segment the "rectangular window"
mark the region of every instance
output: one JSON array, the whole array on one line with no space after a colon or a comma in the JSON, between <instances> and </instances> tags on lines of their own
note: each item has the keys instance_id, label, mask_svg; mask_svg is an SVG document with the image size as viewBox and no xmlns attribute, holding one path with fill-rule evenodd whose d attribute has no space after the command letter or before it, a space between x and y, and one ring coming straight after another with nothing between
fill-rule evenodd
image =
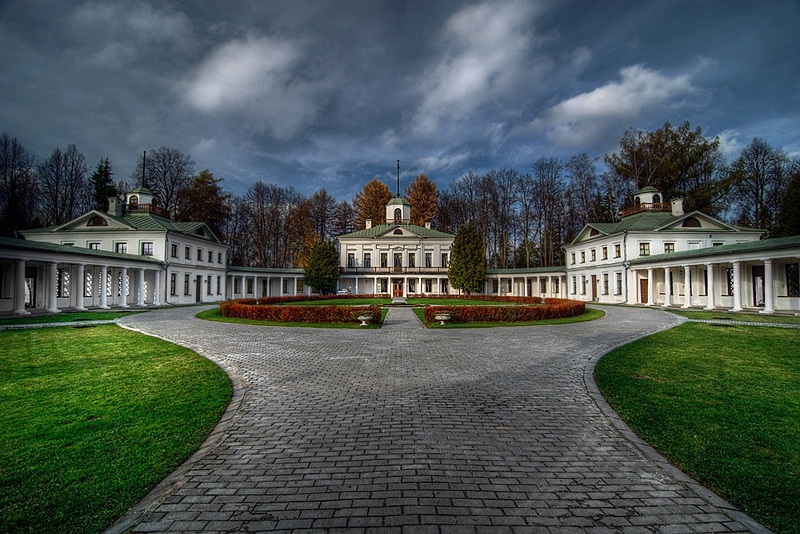
<instances>
[{"instance_id":1,"label":"rectangular window","mask_svg":"<svg viewBox=\"0 0 800 534\"><path fill-rule=\"evenodd\" d=\"M288 292L289 284L288 286L289 281L287 280L283 280L282 287L281 289L283 294L288 294Z\"/></svg>"},{"instance_id":2,"label":"rectangular window","mask_svg":"<svg viewBox=\"0 0 800 534\"><path fill-rule=\"evenodd\" d=\"M573 253L571 253L571 263L573 266L576 262L576 255L573 251Z\"/></svg>"},{"instance_id":3,"label":"rectangular window","mask_svg":"<svg viewBox=\"0 0 800 534\"><path fill-rule=\"evenodd\" d=\"M432 291L432 279L425 279L424 288L425 286L425 292L427 293L431 293Z\"/></svg>"},{"instance_id":4,"label":"rectangular window","mask_svg":"<svg viewBox=\"0 0 800 534\"><path fill-rule=\"evenodd\" d=\"M57 269L57 297L70 297L69 285L70 287L70 274L68 270L62 269Z\"/></svg>"},{"instance_id":5,"label":"rectangular window","mask_svg":"<svg viewBox=\"0 0 800 534\"><path fill-rule=\"evenodd\" d=\"M732 296L734 292L734 271L732 267L726 269L727 292L726 296Z\"/></svg>"},{"instance_id":6,"label":"rectangular window","mask_svg":"<svg viewBox=\"0 0 800 534\"><path fill-rule=\"evenodd\" d=\"M622 293L623 276L622 273L616 273L616 295L621 295Z\"/></svg>"},{"instance_id":7,"label":"rectangular window","mask_svg":"<svg viewBox=\"0 0 800 534\"><path fill-rule=\"evenodd\" d=\"M209 275L207 277L207 295L212 295L212 277L213 276Z\"/></svg>"},{"instance_id":8,"label":"rectangular window","mask_svg":"<svg viewBox=\"0 0 800 534\"><path fill-rule=\"evenodd\" d=\"M448 294L449 292L448 281L445 279L441 279L443 280L440 280L441 293L444 294Z\"/></svg>"},{"instance_id":9,"label":"rectangular window","mask_svg":"<svg viewBox=\"0 0 800 534\"><path fill-rule=\"evenodd\" d=\"M664 243L664 253L674 253L675 251L675 243Z\"/></svg>"},{"instance_id":10,"label":"rectangular window","mask_svg":"<svg viewBox=\"0 0 800 534\"><path fill-rule=\"evenodd\" d=\"M608 248L604 246L601 250L602 258L602 260L607 260L608 258Z\"/></svg>"},{"instance_id":11,"label":"rectangular window","mask_svg":"<svg viewBox=\"0 0 800 534\"><path fill-rule=\"evenodd\" d=\"M184 295L190 295L190 276L189 274L185 274L184 281Z\"/></svg>"},{"instance_id":12,"label":"rectangular window","mask_svg":"<svg viewBox=\"0 0 800 534\"><path fill-rule=\"evenodd\" d=\"M238 277L233 277L233 293L237 295L240 291L240 281Z\"/></svg>"},{"instance_id":13,"label":"rectangular window","mask_svg":"<svg viewBox=\"0 0 800 534\"><path fill-rule=\"evenodd\" d=\"M442 253L441 256L441 267L448 267L449 263L448 262L448 254L446 253Z\"/></svg>"},{"instance_id":14,"label":"rectangular window","mask_svg":"<svg viewBox=\"0 0 800 534\"><path fill-rule=\"evenodd\" d=\"M222 254L220 251L217 255L217 262L218 264L222 264L223 263L222 258Z\"/></svg>"},{"instance_id":15,"label":"rectangular window","mask_svg":"<svg viewBox=\"0 0 800 534\"><path fill-rule=\"evenodd\" d=\"M427 268L431 268L432 266L432 255L430 252L426 252L425 255L425 267Z\"/></svg>"},{"instance_id":16,"label":"rectangular window","mask_svg":"<svg viewBox=\"0 0 800 534\"><path fill-rule=\"evenodd\" d=\"M197 251L197 255L196 257L197 261L202 261L202 252L203 252L201 248L198 248Z\"/></svg>"},{"instance_id":17,"label":"rectangular window","mask_svg":"<svg viewBox=\"0 0 800 534\"><path fill-rule=\"evenodd\" d=\"M190 260L191 258L191 250L189 246L185 247L185 256L184 254L185 259Z\"/></svg>"},{"instance_id":18,"label":"rectangular window","mask_svg":"<svg viewBox=\"0 0 800 534\"><path fill-rule=\"evenodd\" d=\"M153 243L151 242L144 242L142 243L141 244L141 254L144 256L153 256L154 251L153 248Z\"/></svg>"},{"instance_id":19,"label":"rectangular window","mask_svg":"<svg viewBox=\"0 0 800 534\"><path fill-rule=\"evenodd\" d=\"M603 294L609 294L609 277L608 273L604 273L603 276Z\"/></svg>"},{"instance_id":20,"label":"rectangular window","mask_svg":"<svg viewBox=\"0 0 800 534\"><path fill-rule=\"evenodd\" d=\"M216 291L217 295L220 295L221 293L221 276L217 276L216 279Z\"/></svg>"},{"instance_id":21,"label":"rectangular window","mask_svg":"<svg viewBox=\"0 0 800 534\"><path fill-rule=\"evenodd\" d=\"M89 242L88 244L88 248L92 250L99 250L100 248L100 243L98 242Z\"/></svg>"},{"instance_id":22,"label":"rectangular window","mask_svg":"<svg viewBox=\"0 0 800 534\"><path fill-rule=\"evenodd\" d=\"M592 262L596 261L596 251L595 249L591 249L590 252L590 257Z\"/></svg>"},{"instance_id":23,"label":"rectangular window","mask_svg":"<svg viewBox=\"0 0 800 534\"><path fill-rule=\"evenodd\" d=\"M386 279L381 279L379 284L380 288L380 293L388 293L388 280Z\"/></svg>"},{"instance_id":24,"label":"rectangular window","mask_svg":"<svg viewBox=\"0 0 800 534\"><path fill-rule=\"evenodd\" d=\"M90 270L86 270L84 273L84 297L93 297L93 272Z\"/></svg>"},{"instance_id":25,"label":"rectangular window","mask_svg":"<svg viewBox=\"0 0 800 534\"><path fill-rule=\"evenodd\" d=\"M408 266L411 267L415 267L415 253L409 253L408 256Z\"/></svg>"},{"instance_id":26,"label":"rectangular window","mask_svg":"<svg viewBox=\"0 0 800 534\"><path fill-rule=\"evenodd\" d=\"M356 266L355 263L355 254L353 253L347 253L347 267L349 268L353 268Z\"/></svg>"},{"instance_id":27,"label":"rectangular window","mask_svg":"<svg viewBox=\"0 0 800 534\"><path fill-rule=\"evenodd\" d=\"M713 247L717 247L725 245L724 244L724 242L713 242L712 245Z\"/></svg>"},{"instance_id":28,"label":"rectangular window","mask_svg":"<svg viewBox=\"0 0 800 534\"><path fill-rule=\"evenodd\" d=\"M639 256L649 256L650 254L650 243L648 242L644 242L639 244Z\"/></svg>"},{"instance_id":29,"label":"rectangular window","mask_svg":"<svg viewBox=\"0 0 800 534\"><path fill-rule=\"evenodd\" d=\"M298 279L296 283L296 287L295 287L297 295L298 294L302 294L304 287L304 280L302 279Z\"/></svg>"},{"instance_id":30,"label":"rectangular window","mask_svg":"<svg viewBox=\"0 0 800 534\"><path fill-rule=\"evenodd\" d=\"M559 278L555 278L554 277L552 286L553 294L555 295L559 295Z\"/></svg>"},{"instance_id":31,"label":"rectangular window","mask_svg":"<svg viewBox=\"0 0 800 534\"><path fill-rule=\"evenodd\" d=\"M497 279L493 279L492 282L492 292L495 293L499 293L499 280Z\"/></svg>"},{"instance_id":32,"label":"rectangular window","mask_svg":"<svg viewBox=\"0 0 800 534\"><path fill-rule=\"evenodd\" d=\"M586 276L582 275L581 278L581 294L585 295L587 290L587 280Z\"/></svg>"},{"instance_id":33,"label":"rectangular window","mask_svg":"<svg viewBox=\"0 0 800 534\"><path fill-rule=\"evenodd\" d=\"M210 250L208 251L207 260L210 263L214 262L213 261L213 251Z\"/></svg>"},{"instance_id":34,"label":"rectangular window","mask_svg":"<svg viewBox=\"0 0 800 534\"><path fill-rule=\"evenodd\" d=\"M800 263L790 263L786 265L787 295L789 297L800 297Z\"/></svg>"},{"instance_id":35,"label":"rectangular window","mask_svg":"<svg viewBox=\"0 0 800 534\"><path fill-rule=\"evenodd\" d=\"M572 278L572 292L573 294L577 294L577 278L578 277L574 276Z\"/></svg>"},{"instance_id":36,"label":"rectangular window","mask_svg":"<svg viewBox=\"0 0 800 534\"><path fill-rule=\"evenodd\" d=\"M586 259L586 256L585 251L581 251L580 254L581 259L581 263L585 263Z\"/></svg>"},{"instance_id":37,"label":"rectangular window","mask_svg":"<svg viewBox=\"0 0 800 534\"><path fill-rule=\"evenodd\" d=\"M367 253L369 252L363 254L363 265L366 269L371 267L371 253Z\"/></svg>"},{"instance_id":38,"label":"rectangular window","mask_svg":"<svg viewBox=\"0 0 800 534\"><path fill-rule=\"evenodd\" d=\"M177 258L178 256L178 245L173 243L172 245L171 243L171 257L173 258Z\"/></svg>"},{"instance_id":39,"label":"rectangular window","mask_svg":"<svg viewBox=\"0 0 800 534\"><path fill-rule=\"evenodd\" d=\"M73 242L62 242L62 245L69 246L73 246L76 244Z\"/></svg>"},{"instance_id":40,"label":"rectangular window","mask_svg":"<svg viewBox=\"0 0 800 534\"><path fill-rule=\"evenodd\" d=\"M177 296L177 273L171 273L170 276L170 295L173 296Z\"/></svg>"},{"instance_id":41,"label":"rectangular window","mask_svg":"<svg viewBox=\"0 0 800 534\"><path fill-rule=\"evenodd\" d=\"M411 293L416 293L416 280L412 278L408 280L408 291Z\"/></svg>"},{"instance_id":42,"label":"rectangular window","mask_svg":"<svg viewBox=\"0 0 800 534\"><path fill-rule=\"evenodd\" d=\"M387 268L388 266L388 254L386 253L381 253L380 256L380 267L383 268Z\"/></svg>"},{"instance_id":43,"label":"rectangular window","mask_svg":"<svg viewBox=\"0 0 800 534\"><path fill-rule=\"evenodd\" d=\"M115 252L122 254L126 254L127 252L127 243L125 242L115 243Z\"/></svg>"},{"instance_id":44,"label":"rectangular window","mask_svg":"<svg viewBox=\"0 0 800 534\"><path fill-rule=\"evenodd\" d=\"M246 294L250 294L253 293L253 279L251 278L246 278L245 280ZM285 289L284 293L288 292Z\"/></svg>"},{"instance_id":45,"label":"rectangular window","mask_svg":"<svg viewBox=\"0 0 800 534\"><path fill-rule=\"evenodd\" d=\"M402 253L394 253L393 258L393 264L395 268L401 268L402 266Z\"/></svg>"},{"instance_id":46,"label":"rectangular window","mask_svg":"<svg viewBox=\"0 0 800 534\"><path fill-rule=\"evenodd\" d=\"M546 294L547 292L547 279L542 278L544 279L540 279L539 287L540 293L541 294Z\"/></svg>"},{"instance_id":47,"label":"rectangular window","mask_svg":"<svg viewBox=\"0 0 800 534\"><path fill-rule=\"evenodd\" d=\"M621 245L619 244L615 244L614 247L615 254L615 258L620 258L621 256Z\"/></svg>"}]
</instances>

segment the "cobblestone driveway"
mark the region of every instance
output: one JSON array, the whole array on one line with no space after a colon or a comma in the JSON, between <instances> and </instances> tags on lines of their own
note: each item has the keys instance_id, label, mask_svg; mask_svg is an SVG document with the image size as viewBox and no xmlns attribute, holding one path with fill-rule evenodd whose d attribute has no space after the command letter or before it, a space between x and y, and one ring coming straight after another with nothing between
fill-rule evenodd
<instances>
[{"instance_id":1,"label":"cobblestone driveway","mask_svg":"<svg viewBox=\"0 0 800 534\"><path fill-rule=\"evenodd\" d=\"M180 308L125 317L124 324L197 350L222 364L234 378L236 393L230 409L205 447L122 520L113 530L154 531L296 531L301 529L424 532L584 531L673 532L758 530L762 527L673 469L622 429L599 397L591 378L592 361L613 347L678 323L677 317L655 310L609 307L603 320L571 325L488 329L425 330L408 309L392 309L382 330L350 330L258 327L201 321L193 318L198 308Z\"/></svg>"}]
</instances>

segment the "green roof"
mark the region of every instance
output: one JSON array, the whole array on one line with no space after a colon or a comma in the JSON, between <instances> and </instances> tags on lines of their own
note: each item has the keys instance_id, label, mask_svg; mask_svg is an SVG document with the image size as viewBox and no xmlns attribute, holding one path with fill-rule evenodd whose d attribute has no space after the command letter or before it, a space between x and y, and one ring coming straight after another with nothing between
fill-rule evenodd
<instances>
[{"instance_id":1,"label":"green roof","mask_svg":"<svg viewBox=\"0 0 800 534\"><path fill-rule=\"evenodd\" d=\"M0 237L0 248L14 249L19 250L33 250L45 252L55 252L75 254L92 257L131 260L159 264L163 263L159 260L151 257L138 255L124 254L96 249L91 249L74 246L50 243L3 237Z\"/></svg>"},{"instance_id":2,"label":"green roof","mask_svg":"<svg viewBox=\"0 0 800 534\"><path fill-rule=\"evenodd\" d=\"M786 237L765 239L757 241L696 249L664 254L642 257L629 261L633 265L662 262L675 260L699 258L706 258L744 253L777 250L800 247L800 235Z\"/></svg>"},{"instance_id":3,"label":"green roof","mask_svg":"<svg viewBox=\"0 0 800 534\"><path fill-rule=\"evenodd\" d=\"M652 186L645 186L640 189L637 193L637 195L643 193L655 193L659 192L658 189Z\"/></svg>"},{"instance_id":4,"label":"green roof","mask_svg":"<svg viewBox=\"0 0 800 534\"><path fill-rule=\"evenodd\" d=\"M514 268L500 269L488 269L486 274L494 274L498 275L511 274L563 274L566 272L566 267L562 266L553 266L549 267Z\"/></svg>"},{"instance_id":5,"label":"green roof","mask_svg":"<svg viewBox=\"0 0 800 534\"><path fill-rule=\"evenodd\" d=\"M395 228L405 228L421 237L428 238L455 238L453 234L446 233L412 224L380 224L368 229L358 231L338 236L339 239L346 238L374 238L379 237L389 232Z\"/></svg>"},{"instance_id":6,"label":"green roof","mask_svg":"<svg viewBox=\"0 0 800 534\"><path fill-rule=\"evenodd\" d=\"M410 205L410 203L405 199L401 197L394 197L386 204L389 205Z\"/></svg>"}]
</instances>

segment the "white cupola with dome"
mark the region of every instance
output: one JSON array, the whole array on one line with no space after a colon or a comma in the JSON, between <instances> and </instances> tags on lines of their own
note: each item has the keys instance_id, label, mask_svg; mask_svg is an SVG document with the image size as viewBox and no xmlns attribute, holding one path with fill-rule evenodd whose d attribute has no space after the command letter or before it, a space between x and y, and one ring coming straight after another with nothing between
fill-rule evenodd
<instances>
[{"instance_id":1,"label":"white cupola with dome","mask_svg":"<svg viewBox=\"0 0 800 534\"><path fill-rule=\"evenodd\" d=\"M125 203L130 207L135 207L141 205L154 205L154 193L145 187L143 186L134 189L126 194Z\"/></svg>"},{"instance_id":2,"label":"white cupola with dome","mask_svg":"<svg viewBox=\"0 0 800 534\"><path fill-rule=\"evenodd\" d=\"M388 202L386 206L386 224L410 224L410 211L411 207L408 201L401 197L395 197Z\"/></svg>"}]
</instances>

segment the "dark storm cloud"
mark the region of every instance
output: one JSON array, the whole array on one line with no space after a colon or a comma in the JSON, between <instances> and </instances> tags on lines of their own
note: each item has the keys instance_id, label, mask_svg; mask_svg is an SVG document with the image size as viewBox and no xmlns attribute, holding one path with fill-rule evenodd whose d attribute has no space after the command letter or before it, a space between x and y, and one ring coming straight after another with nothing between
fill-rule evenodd
<instances>
[{"instance_id":1,"label":"dark storm cloud","mask_svg":"<svg viewBox=\"0 0 800 534\"><path fill-rule=\"evenodd\" d=\"M422 171L444 184L466 172L513 166L526 171L538 156L566 157L584 151L597 158L614 149L626 127L650 129L687 120L711 136L719 135L730 157L757 135L790 152L800 151L796 130L800 113L796 28L800 14L797 4L788 0L759 4L751 2L545 2L511 1L463 2L258 2L94 1L80 2L13 1L0 4L0 61L2 65L0 125L41 159L54 149L74 142L92 164L109 156L118 178L128 178L141 151L166 145L190 154L200 168L207 167L239 194L257 179L293 186L305 193L323 186L340 199L349 197L373 176L392 180L395 160L402 159L404 183Z\"/></svg>"}]
</instances>

